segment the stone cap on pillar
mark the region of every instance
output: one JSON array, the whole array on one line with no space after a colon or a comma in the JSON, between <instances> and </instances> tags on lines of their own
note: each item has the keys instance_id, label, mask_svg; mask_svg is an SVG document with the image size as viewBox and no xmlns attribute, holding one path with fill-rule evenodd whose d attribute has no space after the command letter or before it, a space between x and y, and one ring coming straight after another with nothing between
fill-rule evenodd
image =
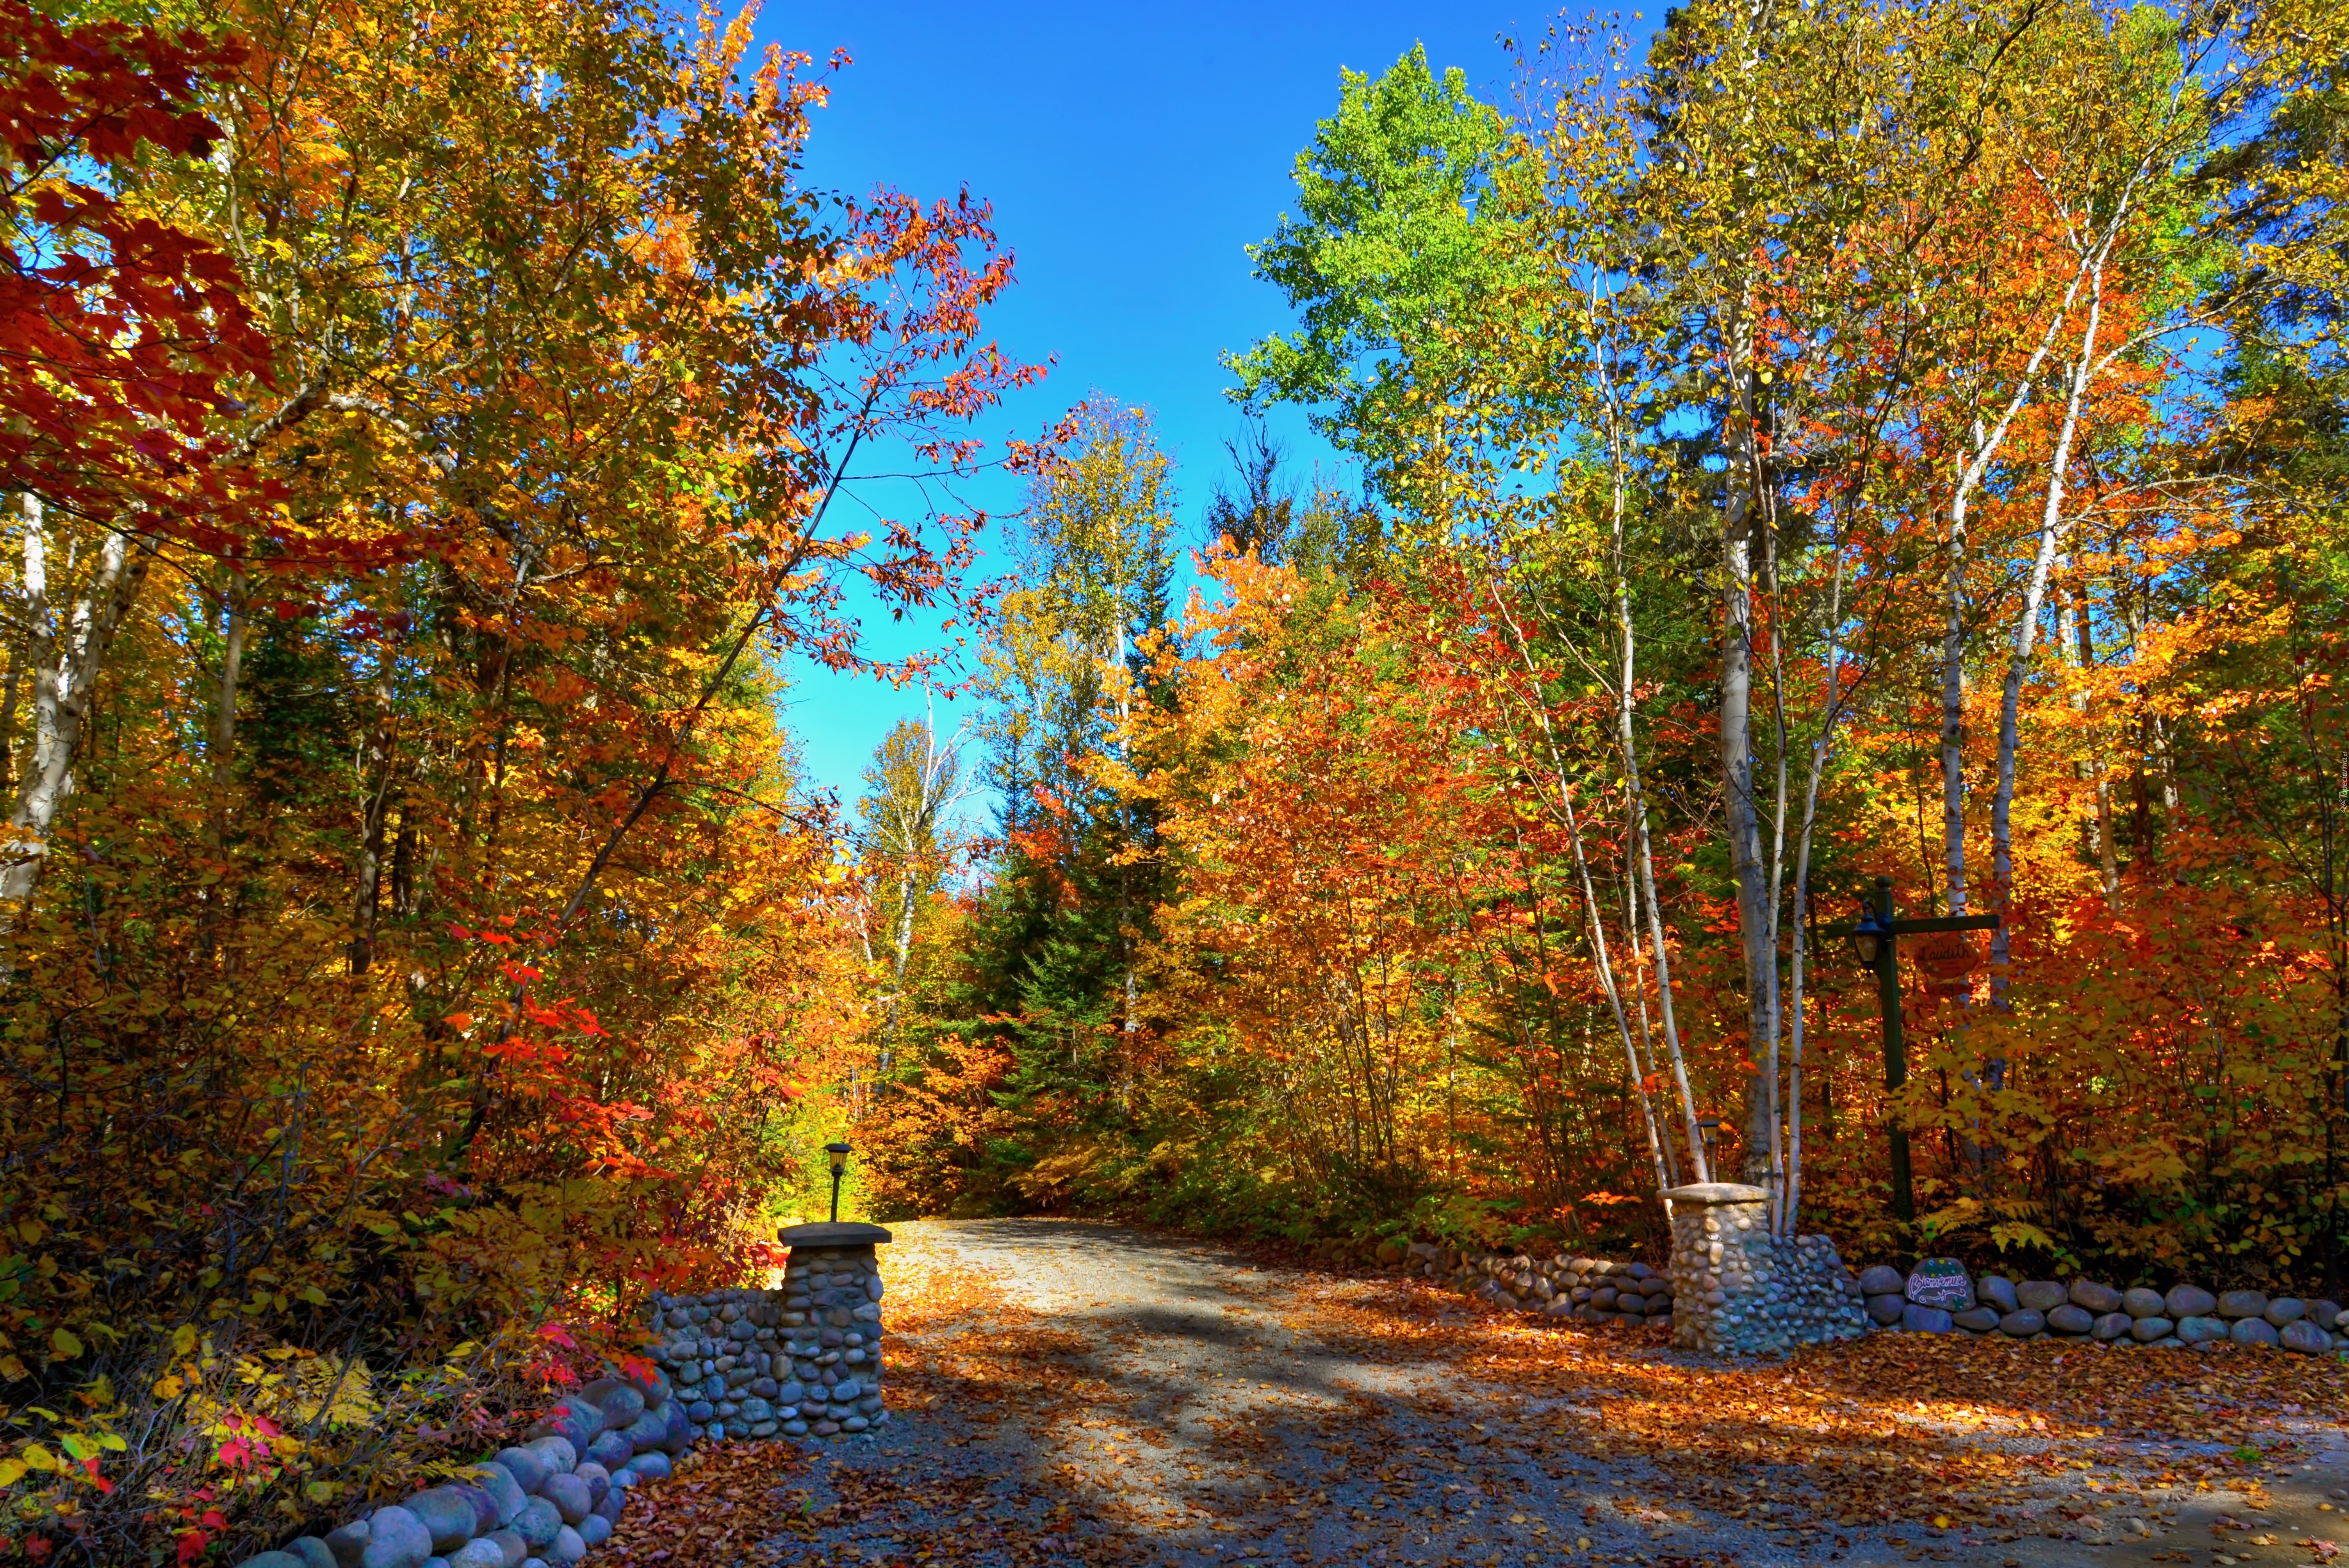
<instances>
[{"instance_id":1,"label":"stone cap on pillar","mask_svg":"<svg viewBox=\"0 0 2349 1568\"><path fill-rule=\"evenodd\" d=\"M890 1243L891 1232L874 1224L851 1222L823 1222L782 1228L778 1231L778 1241L786 1246L825 1247L859 1246Z\"/></svg>"},{"instance_id":2,"label":"stone cap on pillar","mask_svg":"<svg viewBox=\"0 0 2349 1568\"><path fill-rule=\"evenodd\" d=\"M1764 1189L1745 1184L1727 1182L1710 1182L1686 1185L1668 1191L1661 1195L1671 1202L1701 1205L1722 1205L1767 1202L1769 1194Z\"/></svg>"}]
</instances>

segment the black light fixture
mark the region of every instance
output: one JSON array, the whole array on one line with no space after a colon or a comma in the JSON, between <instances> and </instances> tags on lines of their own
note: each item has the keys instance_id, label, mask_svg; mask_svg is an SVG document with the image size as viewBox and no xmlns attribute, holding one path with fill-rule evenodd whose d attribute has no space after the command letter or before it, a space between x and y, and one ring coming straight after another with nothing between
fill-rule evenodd
<instances>
[{"instance_id":1,"label":"black light fixture","mask_svg":"<svg viewBox=\"0 0 2349 1568\"><path fill-rule=\"evenodd\" d=\"M1718 1115L1708 1114L1698 1118L1698 1124L1702 1140L1709 1152L1715 1140L1722 1121Z\"/></svg>"},{"instance_id":2,"label":"black light fixture","mask_svg":"<svg viewBox=\"0 0 2349 1568\"><path fill-rule=\"evenodd\" d=\"M1887 936L1891 934L1888 924L1874 907L1864 904L1849 934L1853 951L1862 966L1872 971L1878 967Z\"/></svg>"},{"instance_id":3,"label":"black light fixture","mask_svg":"<svg viewBox=\"0 0 2349 1568\"><path fill-rule=\"evenodd\" d=\"M840 1190L844 1175L851 1147L846 1141L834 1141L824 1146L829 1160L832 1183L831 1222L838 1222L838 1207Z\"/></svg>"}]
</instances>

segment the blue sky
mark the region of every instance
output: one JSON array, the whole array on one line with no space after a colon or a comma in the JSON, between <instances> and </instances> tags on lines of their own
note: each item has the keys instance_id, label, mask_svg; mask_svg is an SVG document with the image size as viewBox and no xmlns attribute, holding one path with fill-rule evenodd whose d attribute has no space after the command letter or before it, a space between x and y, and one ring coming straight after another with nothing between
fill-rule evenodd
<instances>
[{"instance_id":1,"label":"blue sky","mask_svg":"<svg viewBox=\"0 0 2349 1568\"><path fill-rule=\"evenodd\" d=\"M1504 96L1510 68L1499 37L1543 27L1550 12L1513 0L1469 0L1445 6L1384 3L1218 4L1192 5L833 4L774 6L761 16L758 37L823 58L837 45L854 57L815 123L808 170L812 184L861 191L885 181L927 199L968 188L993 203L999 236L1017 253L1017 282L995 314L994 331L1009 350L1029 359L1058 358L1051 375L1009 407L1011 427L1032 431L1093 389L1154 410L1162 444L1176 460L1184 522L1195 526L1226 465L1220 443L1239 431L1217 356L1291 325L1280 294L1252 278L1243 246L1266 237L1292 201L1291 162L1337 102L1340 67L1377 75L1418 41L1438 68L1458 65L1485 97ZM787 717L802 747L809 782L853 804L873 748L898 717L922 711L921 693L797 668ZM1333 455L1294 416L1272 421L1295 460L1339 472ZM926 632L888 627L874 645L904 653ZM990 509L1017 507L1017 489L999 482L979 492Z\"/></svg>"}]
</instances>

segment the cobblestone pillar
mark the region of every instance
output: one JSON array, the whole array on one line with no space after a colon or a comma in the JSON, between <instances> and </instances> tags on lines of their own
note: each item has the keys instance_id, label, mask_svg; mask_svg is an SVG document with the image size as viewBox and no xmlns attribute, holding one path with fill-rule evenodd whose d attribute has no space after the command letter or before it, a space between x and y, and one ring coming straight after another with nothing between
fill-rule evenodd
<instances>
[{"instance_id":1,"label":"cobblestone pillar","mask_svg":"<svg viewBox=\"0 0 2349 1568\"><path fill-rule=\"evenodd\" d=\"M1682 1186L1665 1194L1672 1218L1671 1270L1675 1290L1673 1346L1723 1356L1783 1353L1799 1346L1857 1337L1867 1328L1858 1284L1849 1275L1828 1238L1813 1234L1780 1244L1769 1233L1766 1191L1735 1182Z\"/></svg>"},{"instance_id":2,"label":"cobblestone pillar","mask_svg":"<svg viewBox=\"0 0 2349 1568\"><path fill-rule=\"evenodd\" d=\"M889 1232L879 1226L851 1222L821 1222L782 1229L778 1239L791 1249L781 1295L781 1331L789 1363L788 1380L778 1388L775 1404L791 1413L781 1430L794 1436L860 1432L887 1420L883 1399L883 1287L874 1248L892 1240Z\"/></svg>"},{"instance_id":3,"label":"cobblestone pillar","mask_svg":"<svg viewBox=\"0 0 2349 1568\"><path fill-rule=\"evenodd\" d=\"M1775 1253L1766 1222L1767 1192L1760 1188L1734 1183L1717 1182L1686 1185L1665 1193L1672 1218L1671 1274L1675 1291L1673 1347L1733 1356L1748 1350L1754 1319L1775 1270Z\"/></svg>"}]
</instances>

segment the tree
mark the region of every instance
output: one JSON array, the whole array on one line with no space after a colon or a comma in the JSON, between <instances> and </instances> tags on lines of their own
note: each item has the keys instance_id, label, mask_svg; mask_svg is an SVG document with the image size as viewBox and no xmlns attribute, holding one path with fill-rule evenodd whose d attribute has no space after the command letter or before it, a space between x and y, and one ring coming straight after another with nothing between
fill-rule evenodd
<instances>
[{"instance_id":1,"label":"tree","mask_svg":"<svg viewBox=\"0 0 2349 1568\"><path fill-rule=\"evenodd\" d=\"M58 811L73 786L91 704L109 655L165 539L214 545L255 526L255 494L236 471L252 449L219 433L241 383L267 377L271 356L230 258L198 236L143 213L120 195L145 159L203 159L222 132L198 108L205 76L234 67L238 48L107 21L69 26L12 0L0 13L15 46L0 76L5 257L0 285L0 492L12 496L23 556L4 720L13 733L19 685L28 684L34 731L30 755L12 780L9 860L0 872L0 941L12 933L39 879Z\"/></svg>"},{"instance_id":2,"label":"tree","mask_svg":"<svg viewBox=\"0 0 2349 1568\"><path fill-rule=\"evenodd\" d=\"M104 1464L33 1476L9 1531L106 1562L275 1543L291 1517L321 1522L420 1430L467 1442L493 1418L613 1349L645 1291L760 1263L769 1203L792 1185L818 1065L867 1043L838 827L802 783L776 706L791 659L879 669L841 594L854 572L892 604L967 603L976 513L942 510L856 523L841 498L876 444L910 444L950 495L981 463L967 421L1034 374L987 342L982 315L1009 279L983 202L810 190L799 162L827 81L784 55L748 59L748 21L482 5L426 12L329 4L215 15L234 49L120 29L56 29L9 80L24 116L87 114L71 186L16 159L15 297L45 330L85 325L85 390L20 357L0 369L13 397L61 400L52 433L17 423L9 482L42 500L5 627L16 691L47 659L78 734L5 749L14 790L57 779L45 843L73 848L16 910L1 1001L11 1056L0 1214L40 1224L49 1264L0 1303L0 1375L28 1418L0 1475L67 1450ZM379 1424L317 1428L254 1459L222 1436L244 1421L305 1430L300 1393L345 1377L374 1388ZM62 269L40 245L88 253Z\"/></svg>"},{"instance_id":3,"label":"tree","mask_svg":"<svg viewBox=\"0 0 2349 1568\"><path fill-rule=\"evenodd\" d=\"M962 777L960 750L965 730L940 740L934 716L923 724L902 718L879 745L864 778L869 792L858 804L864 822L865 876L882 899L871 901L863 938L870 962L874 924L881 925L888 963L885 1017L873 1068L876 1082L886 1083L903 1037L908 968L913 950L918 905L936 895L957 850L952 815L970 792Z\"/></svg>"},{"instance_id":4,"label":"tree","mask_svg":"<svg viewBox=\"0 0 2349 1568\"><path fill-rule=\"evenodd\" d=\"M1474 96L1457 67L1437 77L1418 45L1377 79L1341 70L1339 113L1318 125L1313 143L1295 162L1300 216L1282 219L1273 236L1249 251L1258 278L1280 289L1302 317L1299 331L1273 336L1225 361L1240 380L1234 396L1247 406L1284 400L1312 409L1315 428L1341 449L1356 453L1389 500L1401 504L1407 387L1452 351L1446 347L1480 311L1501 306L1507 290L1491 193L1506 159L1506 133L1501 115Z\"/></svg>"}]
</instances>

